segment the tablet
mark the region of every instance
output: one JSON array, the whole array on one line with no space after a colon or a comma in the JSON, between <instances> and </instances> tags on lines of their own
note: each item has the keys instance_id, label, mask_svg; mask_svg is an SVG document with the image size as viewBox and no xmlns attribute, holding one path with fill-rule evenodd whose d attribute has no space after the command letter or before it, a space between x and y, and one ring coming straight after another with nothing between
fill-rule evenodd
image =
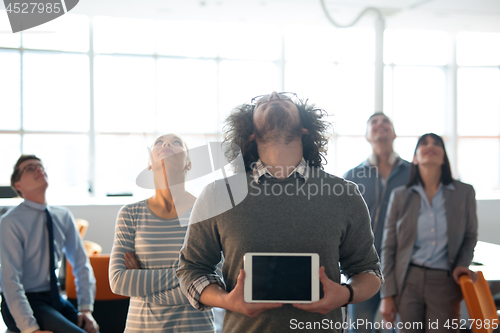
<instances>
[{"instance_id":1,"label":"tablet","mask_svg":"<svg viewBox=\"0 0 500 333\"><path fill-rule=\"evenodd\" d=\"M246 253L244 257L244 267L246 275L244 287L244 298L246 302L263 303L311 303L319 300L319 291L320 287L319 278L319 255L314 253Z\"/></svg>"}]
</instances>

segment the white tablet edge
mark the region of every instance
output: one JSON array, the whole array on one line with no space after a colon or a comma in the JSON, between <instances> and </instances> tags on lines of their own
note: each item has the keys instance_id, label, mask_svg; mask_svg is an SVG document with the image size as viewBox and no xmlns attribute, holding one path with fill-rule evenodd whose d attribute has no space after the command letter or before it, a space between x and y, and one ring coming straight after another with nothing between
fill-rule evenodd
<instances>
[{"instance_id":1,"label":"white tablet edge","mask_svg":"<svg viewBox=\"0 0 500 333\"><path fill-rule=\"evenodd\" d=\"M244 255L244 268L245 272L244 293L244 300L248 303L311 303L319 300L320 291L319 293L320 286L319 275L319 255L316 253L291 253L249 252ZM261 256L311 256L311 301L266 301L260 300L256 301L252 300L252 255Z\"/></svg>"},{"instance_id":2,"label":"white tablet edge","mask_svg":"<svg viewBox=\"0 0 500 333\"><path fill-rule=\"evenodd\" d=\"M311 286L312 290L311 291L311 299L312 297L311 303L314 302L319 301L320 293L320 289L319 268L320 268L319 255L316 253L312 253L311 256L312 259L311 280L312 281Z\"/></svg>"}]
</instances>

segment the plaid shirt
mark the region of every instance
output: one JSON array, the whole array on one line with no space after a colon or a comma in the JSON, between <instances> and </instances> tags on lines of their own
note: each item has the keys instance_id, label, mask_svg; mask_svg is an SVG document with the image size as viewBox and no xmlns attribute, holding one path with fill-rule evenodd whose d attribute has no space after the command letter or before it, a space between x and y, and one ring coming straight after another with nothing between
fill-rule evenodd
<instances>
[{"instance_id":1,"label":"plaid shirt","mask_svg":"<svg viewBox=\"0 0 500 333\"><path fill-rule=\"evenodd\" d=\"M252 173L253 178L256 183L259 183L259 179L265 174L271 178L276 178L269 171L262 161L259 159L256 163ZM309 177L309 172L310 168L304 158L302 158L299 164L295 168L287 177L287 178L291 176L295 171L303 178L306 183Z\"/></svg>"},{"instance_id":2,"label":"plaid shirt","mask_svg":"<svg viewBox=\"0 0 500 333\"><path fill-rule=\"evenodd\" d=\"M190 303L194 308L202 311L212 308L199 302L199 299L202 292L209 284L218 284L221 288L225 288L224 284L220 278L210 275L212 276L203 276L194 281L187 289L188 295L186 295ZM275 178L259 158L252 172L252 176L255 182L258 183L260 178L265 175L271 178ZM307 182L310 168L303 157L297 167L286 177L288 178L296 172ZM379 268L360 272L357 274L364 273L372 274L378 277L382 284L384 281L383 276ZM346 276L348 280L356 274Z\"/></svg>"}]
</instances>

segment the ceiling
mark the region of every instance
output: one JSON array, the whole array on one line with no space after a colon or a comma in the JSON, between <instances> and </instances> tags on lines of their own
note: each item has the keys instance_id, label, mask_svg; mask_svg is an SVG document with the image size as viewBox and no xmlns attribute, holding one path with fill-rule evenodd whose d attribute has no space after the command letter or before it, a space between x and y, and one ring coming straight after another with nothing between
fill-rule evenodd
<instances>
[{"instance_id":1,"label":"ceiling","mask_svg":"<svg viewBox=\"0 0 500 333\"><path fill-rule=\"evenodd\" d=\"M323 11L320 0L139 0L81 0L72 12L94 16L98 15L175 20L189 20L231 22L256 22L266 24L330 24ZM434 30L444 30L454 32L463 30L500 32L500 0L324 0L326 7L334 20L341 24L350 24L362 10L368 7L375 7L381 12L385 19L387 28L427 29ZM372 26L375 18L375 13L367 14L358 22L357 26Z\"/></svg>"}]
</instances>

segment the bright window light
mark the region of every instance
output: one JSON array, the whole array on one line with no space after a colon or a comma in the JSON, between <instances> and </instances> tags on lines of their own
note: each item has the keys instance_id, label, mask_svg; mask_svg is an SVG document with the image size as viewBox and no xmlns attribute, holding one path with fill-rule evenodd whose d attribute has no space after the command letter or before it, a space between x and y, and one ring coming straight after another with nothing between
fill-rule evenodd
<instances>
[{"instance_id":1,"label":"bright window light","mask_svg":"<svg viewBox=\"0 0 500 333\"><path fill-rule=\"evenodd\" d=\"M335 38L333 42L335 45L336 62L347 64L351 63L366 64L373 64L375 59L375 34L374 29L362 28L348 28L344 29L335 29Z\"/></svg>"},{"instance_id":2,"label":"bright window light","mask_svg":"<svg viewBox=\"0 0 500 333\"><path fill-rule=\"evenodd\" d=\"M275 26L248 24L221 24L218 31L219 39L219 57L230 59L253 60L276 60L280 57L280 53L282 41L280 32Z\"/></svg>"},{"instance_id":3,"label":"bright window light","mask_svg":"<svg viewBox=\"0 0 500 333\"><path fill-rule=\"evenodd\" d=\"M431 67L422 67L398 66L394 68L392 96L390 97L394 102L393 122L396 128L397 132L403 135L412 135L419 136L429 132L433 132L439 135L444 135L446 128L446 106L445 99L446 95L445 74L441 68Z\"/></svg>"},{"instance_id":4,"label":"bright window light","mask_svg":"<svg viewBox=\"0 0 500 333\"><path fill-rule=\"evenodd\" d=\"M216 62L212 60L174 59L158 59L156 72L157 76L157 130L162 133L170 132L181 133L216 133L218 122L217 115L217 69Z\"/></svg>"},{"instance_id":5,"label":"bright window light","mask_svg":"<svg viewBox=\"0 0 500 333\"><path fill-rule=\"evenodd\" d=\"M192 57L211 57L213 58L217 56L217 32L216 25L208 22L186 21L157 21L155 30L156 42L156 49L158 54L173 56Z\"/></svg>"},{"instance_id":6,"label":"bright window light","mask_svg":"<svg viewBox=\"0 0 500 333\"><path fill-rule=\"evenodd\" d=\"M20 45L20 41L21 33L15 33L17 34L12 33L12 29L8 17L6 10L0 10L0 47L18 48Z\"/></svg>"},{"instance_id":7,"label":"bright window light","mask_svg":"<svg viewBox=\"0 0 500 333\"><path fill-rule=\"evenodd\" d=\"M19 130L21 122L20 111L20 104L21 100L20 95L21 90L20 83L21 76L20 57L19 51L2 51L0 53L0 109L1 115L0 130Z\"/></svg>"},{"instance_id":8,"label":"bright window light","mask_svg":"<svg viewBox=\"0 0 500 333\"><path fill-rule=\"evenodd\" d=\"M459 68L457 81L458 91L458 135L481 136L487 135L496 136L500 136L500 69L496 68Z\"/></svg>"},{"instance_id":9,"label":"bright window light","mask_svg":"<svg viewBox=\"0 0 500 333\"><path fill-rule=\"evenodd\" d=\"M136 184L136 178L148 165L149 156L148 152L148 148L154 140L154 135L96 135L96 193L103 197L107 194L128 193L132 193L138 188Z\"/></svg>"},{"instance_id":10,"label":"bright window light","mask_svg":"<svg viewBox=\"0 0 500 333\"><path fill-rule=\"evenodd\" d=\"M66 14L39 26L34 27L22 33L23 37L22 42L24 48L33 49L55 50L81 52L87 52L89 48L89 20L87 16L81 15L76 15Z\"/></svg>"},{"instance_id":11,"label":"bright window light","mask_svg":"<svg viewBox=\"0 0 500 333\"><path fill-rule=\"evenodd\" d=\"M365 161L371 153L371 147L364 137L341 137L336 138L336 152L335 156L342 156L342 158L336 158L333 156L327 155L329 163L334 163L336 166L336 175L343 176L347 171Z\"/></svg>"},{"instance_id":12,"label":"bright window light","mask_svg":"<svg viewBox=\"0 0 500 333\"><path fill-rule=\"evenodd\" d=\"M92 191L98 196L114 193L132 193L138 196L150 195L150 190L140 189L135 183L136 176L147 166L147 147L158 134L178 133L194 148L208 140L220 140L227 115L238 105L249 102L252 97L274 91L292 91L331 114L326 120L333 122L325 170L339 176L365 160L372 150L364 137L367 119L374 111L374 69L375 34L372 28L337 29L328 25L282 25L173 21L65 15L42 26L13 35L5 11L0 11L0 153L3 158L0 167L0 183L8 183L13 164L21 153L34 153L40 156L48 168L50 184L49 195L83 197L88 195L89 181L94 181ZM443 136L455 151L450 151L455 176L474 185L478 193L500 193L500 68L500 33L461 32L455 35L440 31L386 30L384 44L384 83L383 110L393 120L398 137L395 142L395 151L411 162L417 138L424 133L433 132ZM456 38L457 81L453 82L455 63L452 46L452 38ZM196 194L201 190L201 179L188 184ZM90 36L93 40L93 52L89 52ZM477 165L481 165L485 172L477 173Z\"/></svg>"},{"instance_id":13,"label":"bright window light","mask_svg":"<svg viewBox=\"0 0 500 333\"><path fill-rule=\"evenodd\" d=\"M99 16L94 18L93 23L93 29L94 51L100 53L119 53L142 54L153 54L155 51L155 22L151 20L105 17Z\"/></svg>"},{"instance_id":14,"label":"bright window light","mask_svg":"<svg viewBox=\"0 0 500 333\"><path fill-rule=\"evenodd\" d=\"M413 157L417 142L419 136L411 137L402 137L398 136L394 142L394 149L397 154L402 158L411 163L413 161ZM401 132L395 127L396 133L397 134ZM421 133L424 134L426 133Z\"/></svg>"},{"instance_id":15,"label":"bright window light","mask_svg":"<svg viewBox=\"0 0 500 333\"><path fill-rule=\"evenodd\" d=\"M88 196L88 171L89 163L88 159L89 153L89 139L87 135L36 134L28 134L24 136L23 149L23 154L34 154L41 158L46 169L49 180L49 186L47 194L49 198L73 197L74 198Z\"/></svg>"},{"instance_id":16,"label":"bright window light","mask_svg":"<svg viewBox=\"0 0 500 333\"><path fill-rule=\"evenodd\" d=\"M457 63L461 66L496 66L500 65L500 33L464 32L457 33Z\"/></svg>"},{"instance_id":17,"label":"bright window light","mask_svg":"<svg viewBox=\"0 0 500 333\"><path fill-rule=\"evenodd\" d=\"M393 63L399 65L433 65L442 66L448 63L450 51L450 35L442 31L428 31L406 30L396 30L386 29L384 36L384 61L387 65Z\"/></svg>"},{"instance_id":18,"label":"bright window light","mask_svg":"<svg viewBox=\"0 0 500 333\"><path fill-rule=\"evenodd\" d=\"M95 56L95 73L94 77L95 97L95 124L97 132L154 132L155 128L155 60L151 57L109 56Z\"/></svg>"},{"instance_id":19,"label":"bright window light","mask_svg":"<svg viewBox=\"0 0 500 333\"><path fill-rule=\"evenodd\" d=\"M328 26L288 26L285 31L285 59L288 61L302 61L309 62L313 61L318 62L333 62L336 58L336 52L339 50L335 44L335 28Z\"/></svg>"},{"instance_id":20,"label":"bright window light","mask_svg":"<svg viewBox=\"0 0 500 333\"><path fill-rule=\"evenodd\" d=\"M481 193L481 196L490 196L493 194L500 195L500 140L496 139L460 139L458 142L457 157L458 155L458 177L463 181L471 184L475 187L476 193Z\"/></svg>"},{"instance_id":21,"label":"bright window light","mask_svg":"<svg viewBox=\"0 0 500 333\"><path fill-rule=\"evenodd\" d=\"M370 115L374 113L374 88L375 82L373 65L339 65L338 68L336 82L336 89L337 93L336 100L336 133L343 134L351 134L364 135L366 126L366 121Z\"/></svg>"},{"instance_id":22,"label":"bright window light","mask_svg":"<svg viewBox=\"0 0 500 333\"><path fill-rule=\"evenodd\" d=\"M2 163L0 163L0 186L10 186L10 175L12 174L14 165L21 154L21 136L18 134L0 134L0 156L2 156Z\"/></svg>"},{"instance_id":23,"label":"bright window light","mask_svg":"<svg viewBox=\"0 0 500 333\"><path fill-rule=\"evenodd\" d=\"M28 130L57 131L87 131L89 127L90 106L89 91L89 63L87 55L56 53L24 52L24 91L23 96L24 118L24 129Z\"/></svg>"}]
</instances>

